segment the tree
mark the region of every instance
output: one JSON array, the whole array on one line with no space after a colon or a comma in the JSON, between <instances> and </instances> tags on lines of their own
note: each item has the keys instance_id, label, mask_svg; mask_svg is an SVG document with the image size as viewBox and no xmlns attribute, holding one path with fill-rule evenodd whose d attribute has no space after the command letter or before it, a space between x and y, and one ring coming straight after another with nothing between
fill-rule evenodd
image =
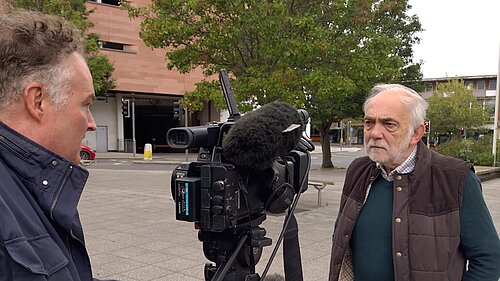
<instances>
[{"instance_id":1,"label":"tree","mask_svg":"<svg viewBox=\"0 0 500 281\"><path fill-rule=\"evenodd\" d=\"M70 1L64 0L6 0L14 7L38 11L43 13L56 15L66 19L72 23L86 35L85 40L85 49L88 65L93 77L94 89L97 96L106 96L109 89L115 88L115 80L112 76L114 68L107 56L99 54L98 37L96 34L87 34L88 29L93 26L87 17L91 11L87 10L85 4L86 0L74 0Z\"/></svg>"},{"instance_id":2,"label":"tree","mask_svg":"<svg viewBox=\"0 0 500 281\"><path fill-rule=\"evenodd\" d=\"M427 112L428 117L431 121L431 133L438 134L450 133L451 132L455 134L461 128L467 129L476 128L483 126L490 116L488 107L483 107L472 94L472 90L467 88L464 84L462 80L456 79L451 79L444 83L438 83L437 88L433 93L428 102L429 106Z\"/></svg>"},{"instance_id":3,"label":"tree","mask_svg":"<svg viewBox=\"0 0 500 281\"><path fill-rule=\"evenodd\" d=\"M273 1L255 0L192 0L188 1L170 0L153 0L150 6L134 7L129 3L125 4L130 16L142 18L141 37L148 46L168 49L166 56L167 67L184 73L200 66L208 78L223 67L230 73L240 111L244 112L277 99L308 109L314 126L321 132L323 152L323 167L332 167L328 133L336 116L343 118L360 116L365 93L377 82L399 82L410 77L417 77L420 69L412 60L412 44L419 41L415 35L421 28L416 16L409 17L406 12L409 8L407 1L389 0L360 0L356 1L326 0L277 0ZM193 110L201 110L204 100L216 98L222 106L220 90L216 82L209 79L197 84L196 90L187 94L181 103Z\"/></svg>"}]
</instances>

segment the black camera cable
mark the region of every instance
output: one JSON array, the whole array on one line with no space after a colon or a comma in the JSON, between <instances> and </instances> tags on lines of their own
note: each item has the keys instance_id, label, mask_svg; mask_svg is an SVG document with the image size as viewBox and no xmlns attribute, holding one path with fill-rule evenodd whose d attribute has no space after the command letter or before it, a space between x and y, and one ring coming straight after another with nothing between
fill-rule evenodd
<instances>
[{"instance_id":1,"label":"black camera cable","mask_svg":"<svg viewBox=\"0 0 500 281\"><path fill-rule=\"evenodd\" d=\"M284 224L272 253L266 266L261 276L261 280L264 280L276 255L279 247L284 237L285 232L292 218L297 205L299 200L302 193L302 189L304 185L307 178L306 176L309 171L311 162L311 156L308 150L303 152L307 153L308 159L307 168L303 177L303 179L300 185L301 189L295 197L294 201L293 201L285 218Z\"/></svg>"}]
</instances>

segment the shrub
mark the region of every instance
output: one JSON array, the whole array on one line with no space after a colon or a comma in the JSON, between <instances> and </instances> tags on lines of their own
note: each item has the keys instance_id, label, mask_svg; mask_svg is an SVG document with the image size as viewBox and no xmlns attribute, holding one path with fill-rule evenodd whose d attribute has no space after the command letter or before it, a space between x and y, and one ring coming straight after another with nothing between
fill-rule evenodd
<instances>
[{"instance_id":1,"label":"shrub","mask_svg":"<svg viewBox=\"0 0 500 281\"><path fill-rule=\"evenodd\" d=\"M433 149L439 153L461 159L472 163L479 166L493 166L492 141L492 136L487 136L483 138L478 140L473 139L461 140L457 140L449 141L439 145ZM497 160L500 153L500 147L497 145Z\"/></svg>"}]
</instances>

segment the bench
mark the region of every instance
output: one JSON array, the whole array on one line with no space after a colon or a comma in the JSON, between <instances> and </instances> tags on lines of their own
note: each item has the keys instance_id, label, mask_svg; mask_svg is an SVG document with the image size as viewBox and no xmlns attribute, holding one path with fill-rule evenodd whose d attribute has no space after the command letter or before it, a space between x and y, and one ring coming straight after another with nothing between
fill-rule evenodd
<instances>
[{"instance_id":1,"label":"bench","mask_svg":"<svg viewBox=\"0 0 500 281\"><path fill-rule=\"evenodd\" d=\"M322 190L328 185L334 185L334 182L332 181L324 181L317 180L313 181L309 181L308 184L308 185L312 185L318 192L318 207L321 207L322 203L321 194Z\"/></svg>"}]
</instances>

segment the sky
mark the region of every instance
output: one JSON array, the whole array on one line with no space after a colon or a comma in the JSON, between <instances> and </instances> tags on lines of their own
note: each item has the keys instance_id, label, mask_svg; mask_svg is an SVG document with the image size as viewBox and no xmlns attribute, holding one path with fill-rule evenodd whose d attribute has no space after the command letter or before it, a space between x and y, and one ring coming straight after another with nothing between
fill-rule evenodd
<instances>
[{"instance_id":1,"label":"sky","mask_svg":"<svg viewBox=\"0 0 500 281\"><path fill-rule=\"evenodd\" d=\"M412 8L408 14L417 14L424 31L418 34L421 39L420 43L414 46L414 59L423 61L422 68L424 78L432 78L479 75L497 75L499 66L500 40L500 0L408 0Z\"/></svg>"}]
</instances>

